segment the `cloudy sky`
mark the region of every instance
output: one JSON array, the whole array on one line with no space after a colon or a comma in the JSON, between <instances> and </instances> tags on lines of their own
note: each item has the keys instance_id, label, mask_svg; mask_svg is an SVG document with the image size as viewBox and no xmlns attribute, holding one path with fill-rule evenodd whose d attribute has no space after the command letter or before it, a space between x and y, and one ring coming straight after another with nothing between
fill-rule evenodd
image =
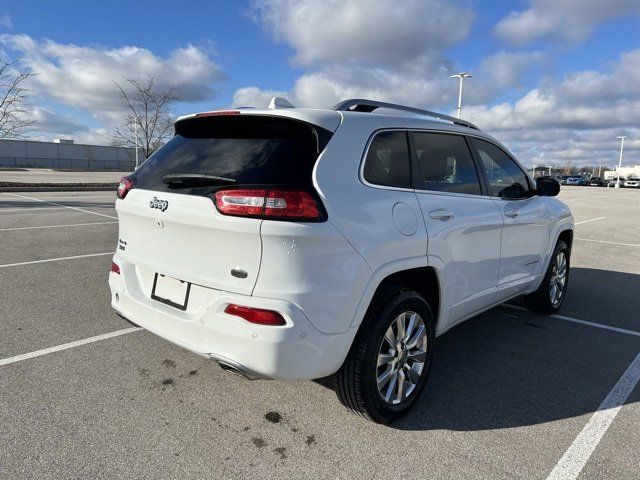
<instances>
[{"instance_id":1,"label":"cloudy sky","mask_svg":"<svg viewBox=\"0 0 640 480\"><path fill-rule=\"evenodd\" d=\"M179 100L174 109L176 114L236 106L265 106L272 95L283 95L299 106L328 107L345 98L361 97L388 100L454 114L458 84L448 75L464 70L475 75L465 83L463 115L504 142L526 164L616 165L619 135L628 135L624 163L640 163L640 0L519 0L500 2L489 0L345 0L147 1L57 2L4 0L0 5L0 56L18 60L38 75L32 77L34 138L74 137L79 142L106 143L110 132L124 116L114 90L114 82L154 75L160 85L175 87Z\"/></svg>"}]
</instances>

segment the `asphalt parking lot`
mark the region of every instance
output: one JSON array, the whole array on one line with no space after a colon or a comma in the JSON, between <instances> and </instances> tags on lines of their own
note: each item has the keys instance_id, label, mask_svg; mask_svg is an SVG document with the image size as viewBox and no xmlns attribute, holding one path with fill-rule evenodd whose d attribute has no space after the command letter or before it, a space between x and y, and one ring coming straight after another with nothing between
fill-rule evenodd
<instances>
[{"instance_id":1,"label":"asphalt parking lot","mask_svg":"<svg viewBox=\"0 0 640 480\"><path fill-rule=\"evenodd\" d=\"M113 192L77 192L0 193L0 446L0 478L240 478L255 477L320 478L595 478L637 479L640 475L640 293L640 191L584 187L563 187L560 195L573 209L576 222L569 293L559 317L543 317L515 307L497 307L439 337L435 361L428 386L412 413L393 426L379 426L347 413L323 382L248 381L222 371L217 365L124 322L110 309L107 275L118 235Z\"/></svg>"}]
</instances>

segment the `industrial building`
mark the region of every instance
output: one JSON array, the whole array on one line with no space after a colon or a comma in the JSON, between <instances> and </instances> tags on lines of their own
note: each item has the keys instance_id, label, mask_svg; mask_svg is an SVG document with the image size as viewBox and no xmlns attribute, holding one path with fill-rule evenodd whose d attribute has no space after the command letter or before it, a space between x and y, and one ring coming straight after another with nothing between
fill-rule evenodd
<instances>
[{"instance_id":1,"label":"industrial building","mask_svg":"<svg viewBox=\"0 0 640 480\"><path fill-rule=\"evenodd\" d=\"M106 170L131 171L135 168L135 149L126 147L91 145L75 144L73 140L58 139L53 142L46 142L27 140L15 140L1 139L0 144L0 168L36 168Z\"/></svg>"}]
</instances>

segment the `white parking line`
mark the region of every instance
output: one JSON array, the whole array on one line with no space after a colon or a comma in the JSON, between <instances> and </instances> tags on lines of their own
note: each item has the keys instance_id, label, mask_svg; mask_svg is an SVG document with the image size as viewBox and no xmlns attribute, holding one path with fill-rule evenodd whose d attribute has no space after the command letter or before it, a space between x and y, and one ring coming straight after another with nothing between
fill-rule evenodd
<instances>
[{"instance_id":1,"label":"white parking line","mask_svg":"<svg viewBox=\"0 0 640 480\"><path fill-rule=\"evenodd\" d=\"M595 221L601 220L607 218L605 217L600 217L592 219L591 219L578 222L575 222L574 225L578 225Z\"/></svg>"},{"instance_id":2,"label":"white parking line","mask_svg":"<svg viewBox=\"0 0 640 480\"><path fill-rule=\"evenodd\" d=\"M63 207L70 209L92 214L109 218L117 220L117 217L95 212L88 210L76 207L69 206L54 202L47 201L32 197L29 197L12 193L5 192L5 194L21 198L37 201Z\"/></svg>"},{"instance_id":3,"label":"white parking line","mask_svg":"<svg viewBox=\"0 0 640 480\"><path fill-rule=\"evenodd\" d=\"M637 384L640 379L640 354L638 354L603 401L586 425L554 468L546 480L572 480L577 478L624 403Z\"/></svg>"},{"instance_id":4,"label":"white parking line","mask_svg":"<svg viewBox=\"0 0 640 480\"><path fill-rule=\"evenodd\" d=\"M112 200L115 202L116 198L115 193L111 192L110 194L106 195L63 195L51 196L49 195L45 196L41 196L33 195L33 198L42 199L58 199L71 198L75 199L94 198L100 198Z\"/></svg>"},{"instance_id":5,"label":"white parking line","mask_svg":"<svg viewBox=\"0 0 640 480\"><path fill-rule=\"evenodd\" d=\"M84 226L99 225L112 224L116 224L119 222L112 222L106 221L108 222L98 222L77 224L59 225L38 226L26 227L21 227L0 229L0 232L7 231L29 230L36 229L60 228L65 227L75 227Z\"/></svg>"},{"instance_id":6,"label":"white parking line","mask_svg":"<svg viewBox=\"0 0 640 480\"><path fill-rule=\"evenodd\" d=\"M617 242L606 241L576 237L573 239L582 241L599 243L604 244L614 245L621 246L640 247L640 244L623 243Z\"/></svg>"},{"instance_id":7,"label":"white parking line","mask_svg":"<svg viewBox=\"0 0 640 480\"><path fill-rule=\"evenodd\" d=\"M124 329L68 343L15 356L2 359L0 359L0 366L2 366L14 363L52 353L100 341L135 332L143 329L137 327L132 327Z\"/></svg>"},{"instance_id":8,"label":"white parking line","mask_svg":"<svg viewBox=\"0 0 640 480\"><path fill-rule=\"evenodd\" d=\"M15 208L0 208L0 213L13 212L29 212L33 211L54 210L63 210L67 208L68 207L57 207L53 206L55 207L37 207L33 208L29 207Z\"/></svg>"},{"instance_id":9,"label":"white parking line","mask_svg":"<svg viewBox=\"0 0 640 480\"><path fill-rule=\"evenodd\" d=\"M0 265L0 268L4 268L18 266L28 265L35 264L52 262L66 260L93 257L100 256L113 255L115 252L107 252L103 253L99 253L80 255L66 257L62 257L47 259L31 261L22 262Z\"/></svg>"},{"instance_id":10,"label":"white parking line","mask_svg":"<svg viewBox=\"0 0 640 480\"><path fill-rule=\"evenodd\" d=\"M640 332L616 327L612 326L578 319L570 317L557 314L552 314L547 316L549 316L557 319L593 327L607 330L634 336L640 337ZM501 306L517 310L526 311L530 311L526 308L521 306L508 304L502 304Z\"/></svg>"}]
</instances>

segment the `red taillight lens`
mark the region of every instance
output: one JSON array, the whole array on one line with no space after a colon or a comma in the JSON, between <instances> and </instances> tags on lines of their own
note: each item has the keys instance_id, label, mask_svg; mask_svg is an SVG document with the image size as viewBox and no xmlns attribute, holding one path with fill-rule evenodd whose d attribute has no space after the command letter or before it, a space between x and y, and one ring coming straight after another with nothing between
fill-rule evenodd
<instances>
[{"instance_id":1,"label":"red taillight lens","mask_svg":"<svg viewBox=\"0 0 640 480\"><path fill-rule=\"evenodd\" d=\"M112 272L119 275L120 273L120 267L114 262L112 262L111 267L111 272Z\"/></svg>"},{"instance_id":2,"label":"red taillight lens","mask_svg":"<svg viewBox=\"0 0 640 480\"><path fill-rule=\"evenodd\" d=\"M117 190L117 197L120 199L124 199L127 194L131 189L135 188L135 183L133 179L129 176L121 177L120 183Z\"/></svg>"},{"instance_id":3,"label":"red taillight lens","mask_svg":"<svg viewBox=\"0 0 640 480\"><path fill-rule=\"evenodd\" d=\"M235 189L233 190L221 190L215 193L215 203L219 212L226 215L261 217L259 218L311 221L321 220L322 214L317 202L309 193L303 190L267 189Z\"/></svg>"},{"instance_id":4,"label":"red taillight lens","mask_svg":"<svg viewBox=\"0 0 640 480\"><path fill-rule=\"evenodd\" d=\"M276 326L286 325L286 322L280 313L274 311L247 307L233 304L229 304L225 309L225 313L242 318L251 323L263 325Z\"/></svg>"}]
</instances>

